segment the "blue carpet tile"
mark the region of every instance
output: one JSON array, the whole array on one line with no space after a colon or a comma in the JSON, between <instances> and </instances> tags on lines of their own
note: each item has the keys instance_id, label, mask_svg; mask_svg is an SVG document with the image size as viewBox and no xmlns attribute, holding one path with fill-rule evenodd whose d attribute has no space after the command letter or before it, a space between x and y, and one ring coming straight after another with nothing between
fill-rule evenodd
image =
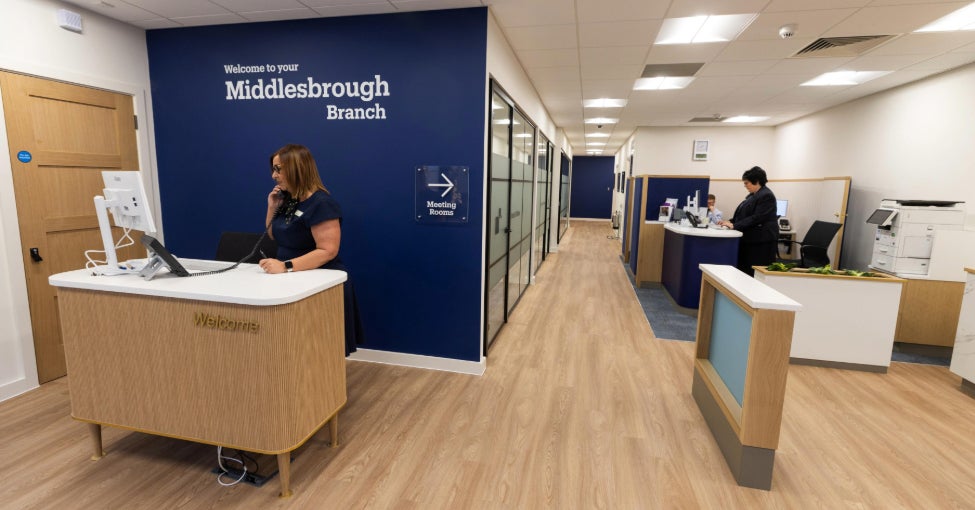
<instances>
[{"instance_id":1,"label":"blue carpet tile","mask_svg":"<svg viewBox=\"0 0 975 510\"><path fill-rule=\"evenodd\" d=\"M689 341L696 341L697 310L681 307L676 304L664 287L660 284L646 284L647 286L640 288L635 286L634 276L628 265L624 264L631 284L655 335L658 339Z\"/></svg>"}]
</instances>

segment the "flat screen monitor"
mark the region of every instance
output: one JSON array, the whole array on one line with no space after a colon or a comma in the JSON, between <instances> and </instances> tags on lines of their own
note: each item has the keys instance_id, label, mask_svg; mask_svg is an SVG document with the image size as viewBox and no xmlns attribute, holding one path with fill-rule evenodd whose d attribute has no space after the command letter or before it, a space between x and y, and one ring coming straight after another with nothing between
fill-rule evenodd
<instances>
[{"instance_id":1,"label":"flat screen monitor","mask_svg":"<svg viewBox=\"0 0 975 510\"><path fill-rule=\"evenodd\" d=\"M891 224L898 211L892 209L878 208L867 218L866 223L875 224L881 227L892 225Z\"/></svg>"},{"instance_id":2,"label":"flat screen monitor","mask_svg":"<svg viewBox=\"0 0 975 510\"><path fill-rule=\"evenodd\" d=\"M103 195L95 196L94 200L105 256L104 266L90 259L96 273L104 275L130 274L134 270L119 264L116 250L116 242L112 234L112 226L109 220L109 211L117 227L124 229L126 235L133 230L154 234L156 229L140 172L136 171L102 171L102 177L104 185Z\"/></svg>"},{"instance_id":3,"label":"flat screen monitor","mask_svg":"<svg viewBox=\"0 0 975 510\"><path fill-rule=\"evenodd\" d=\"M776 215L779 217L788 217L788 200L780 199L776 199Z\"/></svg>"}]
</instances>

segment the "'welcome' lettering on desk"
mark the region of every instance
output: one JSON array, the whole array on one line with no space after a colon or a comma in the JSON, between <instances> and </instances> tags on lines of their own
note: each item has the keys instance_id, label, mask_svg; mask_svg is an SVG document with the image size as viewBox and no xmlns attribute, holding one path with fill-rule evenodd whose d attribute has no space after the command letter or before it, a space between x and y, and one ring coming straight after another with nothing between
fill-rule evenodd
<instances>
[{"instance_id":1,"label":"'welcome' lettering on desk","mask_svg":"<svg viewBox=\"0 0 975 510\"><path fill-rule=\"evenodd\" d=\"M195 326L234 331L241 331L255 333L259 332L260 326L258 323L249 321L230 319L219 315L213 315L202 312L196 312L194 319Z\"/></svg>"}]
</instances>

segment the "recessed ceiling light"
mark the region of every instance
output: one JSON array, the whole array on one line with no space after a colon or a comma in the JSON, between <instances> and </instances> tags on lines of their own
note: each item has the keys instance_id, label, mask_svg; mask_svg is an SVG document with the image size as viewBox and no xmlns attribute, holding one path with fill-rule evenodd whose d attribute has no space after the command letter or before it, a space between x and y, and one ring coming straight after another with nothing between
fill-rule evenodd
<instances>
[{"instance_id":1,"label":"recessed ceiling light","mask_svg":"<svg viewBox=\"0 0 975 510\"><path fill-rule=\"evenodd\" d=\"M590 138L606 138L610 137L610 134L606 133L587 133L586 132L585 137Z\"/></svg>"},{"instance_id":2,"label":"recessed ceiling light","mask_svg":"<svg viewBox=\"0 0 975 510\"><path fill-rule=\"evenodd\" d=\"M613 124L618 123L619 119L615 118L610 118L599 117L595 118L584 119L585 124Z\"/></svg>"},{"instance_id":3,"label":"recessed ceiling light","mask_svg":"<svg viewBox=\"0 0 975 510\"><path fill-rule=\"evenodd\" d=\"M884 75L889 74L889 71L836 71L822 74L813 79L801 84L801 86L851 86L861 84Z\"/></svg>"},{"instance_id":4,"label":"recessed ceiling light","mask_svg":"<svg viewBox=\"0 0 975 510\"><path fill-rule=\"evenodd\" d=\"M748 14L701 16L665 19L656 39L655 44L665 45L670 44L684 44L718 42L730 41L737 37L758 15L753 13Z\"/></svg>"},{"instance_id":5,"label":"recessed ceiling light","mask_svg":"<svg viewBox=\"0 0 975 510\"><path fill-rule=\"evenodd\" d=\"M968 30L975 30L975 3L957 10L915 31L916 32L938 32Z\"/></svg>"},{"instance_id":6,"label":"recessed ceiling light","mask_svg":"<svg viewBox=\"0 0 975 510\"><path fill-rule=\"evenodd\" d=\"M721 122L734 123L752 123L764 121L770 118L767 116L756 116L741 115L737 116L733 116L725 119Z\"/></svg>"},{"instance_id":7,"label":"recessed ceiling light","mask_svg":"<svg viewBox=\"0 0 975 510\"><path fill-rule=\"evenodd\" d=\"M636 80L633 90L664 90L683 89L695 79L692 77L655 77L653 78L640 78Z\"/></svg>"},{"instance_id":8,"label":"recessed ceiling light","mask_svg":"<svg viewBox=\"0 0 975 510\"><path fill-rule=\"evenodd\" d=\"M587 154L592 155L598 155L602 154L603 151L599 150L589 150L588 149Z\"/></svg>"},{"instance_id":9,"label":"recessed ceiling light","mask_svg":"<svg viewBox=\"0 0 975 510\"><path fill-rule=\"evenodd\" d=\"M604 146L607 144L603 142L587 142L586 145L589 146Z\"/></svg>"},{"instance_id":10,"label":"recessed ceiling light","mask_svg":"<svg viewBox=\"0 0 975 510\"><path fill-rule=\"evenodd\" d=\"M627 104L627 100L623 99L597 98L599 99L595 99L583 100L583 106L589 108L617 108L625 106Z\"/></svg>"}]
</instances>

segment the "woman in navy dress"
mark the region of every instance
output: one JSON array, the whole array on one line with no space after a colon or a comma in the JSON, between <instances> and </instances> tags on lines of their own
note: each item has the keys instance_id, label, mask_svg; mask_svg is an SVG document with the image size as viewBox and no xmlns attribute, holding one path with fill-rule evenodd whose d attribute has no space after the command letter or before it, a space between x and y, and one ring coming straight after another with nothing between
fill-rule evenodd
<instances>
[{"instance_id":1,"label":"woman in navy dress","mask_svg":"<svg viewBox=\"0 0 975 510\"><path fill-rule=\"evenodd\" d=\"M752 266L766 266L774 262L777 256L778 230L775 195L767 186L767 174L762 168L755 166L745 172L742 177L743 185L749 193L737 208L730 221L722 221L718 224L743 232L739 244L738 269L751 276L755 275Z\"/></svg>"},{"instance_id":2,"label":"woman in navy dress","mask_svg":"<svg viewBox=\"0 0 975 510\"><path fill-rule=\"evenodd\" d=\"M276 184L268 196L266 223L269 227L270 236L277 242L277 259L266 258L259 261L259 265L268 273L272 274L315 269L331 269L349 272L338 255L340 246L342 213L338 203L323 185L314 159L309 150L302 145L288 144L277 151L270 157L271 175ZM356 350L356 345L361 342L361 327L352 283L350 278L344 283L346 355Z\"/></svg>"}]
</instances>

